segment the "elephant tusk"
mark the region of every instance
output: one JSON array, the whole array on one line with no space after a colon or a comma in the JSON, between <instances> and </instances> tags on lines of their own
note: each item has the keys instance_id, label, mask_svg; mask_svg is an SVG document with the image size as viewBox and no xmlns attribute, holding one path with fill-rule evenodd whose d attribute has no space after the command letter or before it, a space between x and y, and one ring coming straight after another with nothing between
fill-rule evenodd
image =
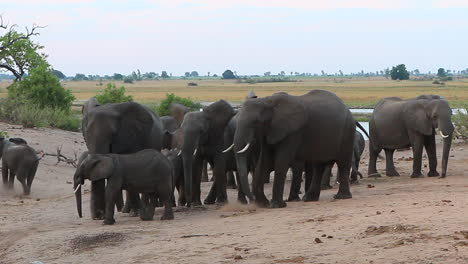
<instances>
[{"instance_id":1,"label":"elephant tusk","mask_svg":"<svg viewBox=\"0 0 468 264\"><path fill-rule=\"evenodd\" d=\"M248 147L249 149L250 143L248 143L243 149L237 152L237 153L241 154L239 153L245 153L243 152L247 151Z\"/></svg>"},{"instance_id":2,"label":"elephant tusk","mask_svg":"<svg viewBox=\"0 0 468 264\"><path fill-rule=\"evenodd\" d=\"M440 129L439 132L441 136L441 137L446 138L450 136L448 135L444 135L442 131Z\"/></svg>"},{"instance_id":3,"label":"elephant tusk","mask_svg":"<svg viewBox=\"0 0 468 264\"><path fill-rule=\"evenodd\" d=\"M180 156L182 154L182 150L180 150L177 155L178 156Z\"/></svg>"},{"instance_id":4,"label":"elephant tusk","mask_svg":"<svg viewBox=\"0 0 468 264\"><path fill-rule=\"evenodd\" d=\"M229 152L234 146L234 144L231 144L229 147L222 152L223 153Z\"/></svg>"},{"instance_id":5,"label":"elephant tusk","mask_svg":"<svg viewBox=\"0 0 468 264\"><path fill-rule=\"evenodd\" d=\"M198 151L197 147L194 151L193 155L194 157L197 153L197 149Z\"/></svg>"},{"instance_id":6,"label":"elephant tusk","mask_svg":"<svg viewBox=\"0 0 468 264\"><path fill-rule=\"evenodd\" d=\"M79 191L81 187L81 184L78 184L74 191L74 193L77 193L78 189Z\"/></svg>"}]
</instances>

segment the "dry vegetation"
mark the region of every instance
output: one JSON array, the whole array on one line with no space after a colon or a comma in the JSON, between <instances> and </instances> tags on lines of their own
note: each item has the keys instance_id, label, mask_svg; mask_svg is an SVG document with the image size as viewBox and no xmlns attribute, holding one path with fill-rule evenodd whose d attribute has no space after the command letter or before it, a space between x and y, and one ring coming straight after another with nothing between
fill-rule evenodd
<instances>
[{"instance_id":1,"label":"dry vegetation","mask_svg":"<svg viewBox=\"0 0 468 264\"><path fill-rule=\"evenodd\" d=\"M254 90L258 96L266 96L278 91L285 91L292 94L299 95L313 89L324 89L334 92L348 104L354 106L371 106L383 97L398 96L405 98L414 97L421 94L436 94L444 96L448 99L453 107L457 107L468 100L468 79L462 79L449 82L442 86L432 84L432 81L393 81L382 78L342 78L338 79L330 78L307 78L292 82L260 83L255 84L239 83L234 80L166 80L140 81L129 85L122 82L116 82L117 86L124 85L129 93L138 101L147 102L157 102L164 98L166 93L174 93L183 97L189 97L198 101L213 101L221 98L235 102L242 102L249 90ZM105 86L98 86L99 81L66 81L63 86L72 90L74 95L80 100L85 100L102 90ZM5 97L7 82L0 82L0 97ZM196 82L198 86L187 86L190 81Z\"/></svg>"}]
</instances>

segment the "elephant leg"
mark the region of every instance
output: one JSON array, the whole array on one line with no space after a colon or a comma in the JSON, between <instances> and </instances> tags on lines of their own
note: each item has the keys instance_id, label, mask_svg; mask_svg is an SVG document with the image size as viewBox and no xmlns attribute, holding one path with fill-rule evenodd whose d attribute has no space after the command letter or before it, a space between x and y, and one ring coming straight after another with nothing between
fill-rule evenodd
<instances>
[{"instance_id":1,"label":"elephant leg","mask_svg":"<svg viewBox=\"0 0 468 264\"><path fill-rule=\"evenodd\" d=\"M167 185L161 184L157 186L157 188L156 192L159 199L160 201L164 207L164 211L163 214L160 219L163 220L170 220L174 219L174 216L172 206L172 199L171 188Z\"/></svg>"},{"instance_id":2,"label":"elephant leg","mask_svg":"<svg viewBox=\"0 0 468 264\"><path fill-rule=\"evenodd\" d=\"M208 170L207 166L208 162L207 161L203 161L202 167L202 171L201 182L207 182L209 181L208 176Z\"/></svg>"},{"instance_id":3,"label":"elephant leg","mask_svg":"<svg viewBox=\"0 0 468 264\"><path fill-rule=\"evenodd\" d=\"M419 135L415 135L412 139L413 159L413 171L411 175L412 178L418 178L423 177L421 170L422 158L422 154L424 142L424 137Z\"/></svg>"},{"instance_id":4,"label":"elephant leg","mask_svg":"<svg viewBox=\"0 0 468 264\"><path fill-rule=\"evenodd\" d=\"M233 171L229 171L226 173L227 179L227 187L231 188L232 189L236 189L237 187L236 180L234 174L234 172Z\"/></svg>"},{"instance_id":5,"label":"elephant leg","mask_svg":"<svg viewBox=\"0 0 468 264\"><path fill-rule=\"evenodd\" d=\"M219 154L214 157L214 161L213 174L215 178L216 183L215 188L216 186L216 202L219 204L223 204L228 202L228 200L226 188L226 170L225 166L226 162L224 156L224 155Z\"/></svg>"},{"instance_id":6,"label":"elephant leg","mask_svg":"<svg viewBox=\"0 0 468 264\"><path fill-rule=\"evenodd\" d=\"M270 175L270 171L268 167L268 160L266 160L266 158L261 155L260 158L261 159L257 164L254 175L252 184L253 194L255 198L255 203L260 207L269 207L269 202L264 193L264 186L266 175Z\"/></svg>"},{"instance_id":7,"label":"elephant leg","mask_svg":"<svg viewBox=\"0 0 468 264\"><path fill-rule=\"evenodd\" d=\"M25 174L24 170L20 170L19 172L18 170L17 177L18 181L21 183L23 190L23 194L25 195L29 195L30 193L30 191L26 181L27 181L27 178Z\"/></svg>"},{"instance_id":8,"label":"elephant leg","mask_svg":"<svg viewBox=\"0 0 468 264\"><path fill-rule=\"evenodd\" d=\"M8 188L11 189L13 189L14 185L14 181L15 179L16 173L15 173L11 170L9 170Z\"/></svg>"},{"instance_id":9,"label":"elephant leg","mask_svg":"<svg viewBox=\"0 0 468 264\"><path fill-rule=\"evenodd\" d=\"M131 210L130 211L129 216L131 217L135 217L139 216L139 212L141 207L142 207L142 202L139 194L140 193L127 191L128 198L127 199L129 202Z\"/></svg>"},{"instance_id":10,"label":"elephant leg","mask_svg":"<svg viewBox=\"0 0 468 264\"><path fill-rule=\"evenodd\" d=\"M115 223L114 215L114 211L115 201L117 197L117 192L121 191L121 189L116 186L109 181L106 187L105 188L105 200L106 198L105 207L105 215L104 219L103 224L107 225L111 225Z\"/></svg>"},{"instance_id":11,"label":"elephant leg","mask_svg":"<svg viewBox=\"0 0 468 264\"><path fill-rule=\"evenodd\" d=\"M139 213L140 219L144 221L148 221L153 220L154 217L155 207L157 197L151 194L142 193L141 198L141 208L139 209ZM152 201L152 197L153 199L155 201Z\"/></svg>"},{"instance_id":12,"label":"elephant leg","mask_svg":"<svg viewBox=\"0 0 468 264\"><path fill-rule=\"evenodd\" d=\"M311 182L309 188L308 188L306 193L303 198L303 201L318 201L320 196L321 188L322 177L324 173L326 165L327 164L317 164L313 165L313 173Z\"/></svg>"},{"instance_id":13,"label":"elephant leg","mask_svg":"<svg viewBox=\"0 0 468 264\"><path fill-rule=\"evenodd\" d=\"M290 192L289 194L288 201L292 202L293 201L300 201L299 193L300 193L301 184L302 180L302 176L304 169L304 162L300 161L293 161L291 166L292 170L292 180L290 188Z\"/></svg>"},{"instance_id":14,"label":"elephant leg","mask_svg":"<svg viewBox=\"0 0 468 264\"><path fill-rule=\"evenodd\" d=\"M116 204L116 208L118 212L122 212L123 211L124 203L123 198L122 191L118 192L117 193Z\"/></svg>"},{"instance_id":15,"label":"elephant leg","mask_svg":"<svg viewBox=\"0 0 468 264\"><path fill-rule=\"evenodd\" d=\"M3 163L2 166L2 181L4 186L7 186L8 184L8 171L9 173L8 167L6 163Z\"/></svg>"},{"instance_id":16,"label":"elephant leg","mask_svg":"<svg viewBox=\"0 0 468 264\"><path fill-rule=\"evenodd\" d=\"M425 136L424 139L424 144L429 161L429 171L427 176L432 177L436 177L441 175L437 172L437 163L436 148L435 135L430 135L432 136Z\"/></svg>"},{"instance_id":17,"label":"elephant leg","mask_svg":"<svg viewBox=\"0 0 468 264\"><path fill-rule=\"evenodd\" d=\"M333 197L336 199L347 199L352 198L352 195L350 191L349 175L350 175L351 164L348 162L349 163L341 162L337 162L338 169L338 173L339 187L338 193Z\"/></svg>"},{"instance_id":18,"label":"elephant leg","mask_svg":"<svg viewBox=\"0 0 468 264\"><path fill-rule=\"evenodd\" d=\"M386 176L392 177L396 176L400 176L400 175L396 170L394 165L393 156L395 150L393 149L385 149L386 163Z\"/></svg>"},{"instance_id":19,"label":"elephant leg","mask_svg":"<svg viewBox=\"0 0 468 264\"><path fill-rule=\"evenodd\" d=\"M372 137L369 142L369 158L368 173L368 177L380 177L382 176L378 173L376 165L378 156L381 151L381 149L373 149L372 144Z\"/></svg>"},{"instance_id":20,"label":"elephant leg","mask_svg":"<svg viewBox=\"0 0 468 264\"><path fill-rule=\"evenodd\" d=\"M275 167L274 177L273 188L273 192L272 199L270 203L270 207L273 208L282 208L287 206L285 201L283 199L284 187L286 176L287 173L289 168L289 164L285 162L276 162Z\"/></svg>"},{"instance_id":21,"label":"elephant leg","mask_svg":"<svg viewBox=\"0 0 468 264\"><path fill-rule=\"evenodd\" d=\"M193 180L192 178L193 183L192 188L192 202L193 206L200 206L202 205L201 200L201 177L203 164L202 159L198 158L193 161L192 174Z\"/></svg>"},{"instance_id":22,"label":"elephant leg","mask_svg":"<svg viewBox=\"0 0 468 264\"><path fill-rule=\"evenodd\" d=\"M100 220L104 219L105 203L105 180L101 180L97 181L92 181L91 184L91 193L90 202L91 212L91 216L93 220Z\"/></svg>"},{"instance_id":23,"label":"elephant leg","mask_svg":"<svg viewBox=\"0 0 468 264\"><path fill-rule=\"evenodd\" d=\"M332 174L332 170L333 166L331 165L329 166L325 166L324 173L323 171L323 176L321 182L321 190L323 190L332 189L333 187L330 182L333 175Z\"/></svg>"}]
</instances>

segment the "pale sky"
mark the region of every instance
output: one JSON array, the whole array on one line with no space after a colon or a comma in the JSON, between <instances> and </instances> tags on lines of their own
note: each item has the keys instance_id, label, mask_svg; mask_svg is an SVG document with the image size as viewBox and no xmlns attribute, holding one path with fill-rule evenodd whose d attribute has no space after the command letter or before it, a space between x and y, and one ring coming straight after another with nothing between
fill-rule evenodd
<instances>
[{"instance_id":1,"label":"pale sky","mask_svg":"<svg viewBox=\"0 0 468 264\"><path fill-rule=\"evenodd\" d=\"M459 70L468 68L468 0L137 0L0 0L0 12L7 22L18 24L22 27L35 23L47 26L35 40L44 46L52 66L70 76L76 73L110 75L116 72L128 74L135 70L160 72L164 70L175 75L195 70L204 75L208 72L220 74L227 68L241 74L262 74L267 71L274 73L285 71L318 73L322 70L328 73L342 72L374 71L402 63L406 64L409 70L435 71L440 67Z\"/></svg>"}]
</instances>

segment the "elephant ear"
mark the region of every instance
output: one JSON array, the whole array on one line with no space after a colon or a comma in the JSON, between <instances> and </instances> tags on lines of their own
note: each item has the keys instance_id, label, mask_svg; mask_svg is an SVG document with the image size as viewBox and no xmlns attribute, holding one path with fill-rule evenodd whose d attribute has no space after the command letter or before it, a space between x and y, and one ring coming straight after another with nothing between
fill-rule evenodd
<instances>
[{"instance_id":1,"label":"elephant ear","mask_svg":"<svg viewBox=\"0 0 468 264\"><path fill-rule=\"evenodd\" d=\"M275 144L282 140L287 136L292 133L298 130L306 124L307 118L307 114L304 105L292 100L294 99L287 95L280 95L276 96L273 96L271 103L270 101L272 113L270 126L266 134L267 136L267 144Z\"/></svg>"},{"instance_id":2,"label":"elephant ear","mask_svg":"<svg viewBox=\"0 0 468 264\"><path fill-rule=\"evenodd\" d=\"M413 104L412 104L405 110L405 114L407 118L406 123L407 127L412 128L418 132L423 134L426 135L431 135L432 133L432 124L428 113L426 108L423 104L417 103Z\"/></svg>"},{"instance_id":3,"label":"elephant ear","mask_svg":"<svg viewBox=\"0 0 468 264\"><path fill-rule=\"evenodd\" d=\"M99 155L101 156L91 161L91 165L88 172L88 176L91 181L96 181L109 178L112 174L114 170L114 164L112 158L108 156L103 155Z\"/></svg>"},{"instance_id":4,"label":"elephant ear","mask_svg":"<svg viewBox=\"0 0 468 264\"><path fill-rule=\"evenodd\" d=\"M143 147L139 142L146 138L147 134L151 132L153 124L153 118L149 111L146 108L139 104L134 102L124 103L118 104L117 109L120 117L119 120L119 128L116 137L116 146L130 144L133 146L119 150L113 149L113 151L120 152L125 152L132 151L127 148L139 148Z\"/></svg>"}]
</instances>

